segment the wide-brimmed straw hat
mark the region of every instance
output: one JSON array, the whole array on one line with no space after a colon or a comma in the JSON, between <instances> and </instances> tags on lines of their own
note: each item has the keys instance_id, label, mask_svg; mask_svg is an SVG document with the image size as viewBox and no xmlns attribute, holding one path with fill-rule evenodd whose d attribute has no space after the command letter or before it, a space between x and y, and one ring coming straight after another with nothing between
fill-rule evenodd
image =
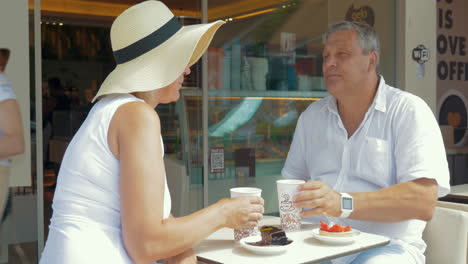
<instances>
[{"instance_id":1,"label":"wide-brimmed straw hat","mask_svg":"<svg viewBox=\"0 0 468 264\"><path fill-rule=\"evenodd\" d=\"M182 26L168 7L159 1L150 0L140 3L129 8L119 15L112 24L110 35L112 47L117 65L115 69L107 76L93 100L93 102L100 97L107 94L139 92L153 90L165 87L175 81L184 71L187 66L192 66L202 55L206 50L216 31L225 22L219 21L207 24L199 24L187 26Z\"/></svg>"}]
</instances>

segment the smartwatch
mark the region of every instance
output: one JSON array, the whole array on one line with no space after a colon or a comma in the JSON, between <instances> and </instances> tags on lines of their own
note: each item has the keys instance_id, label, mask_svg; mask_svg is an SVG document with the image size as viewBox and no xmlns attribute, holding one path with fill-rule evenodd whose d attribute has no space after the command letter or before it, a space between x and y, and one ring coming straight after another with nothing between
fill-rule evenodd
<instances>
[{"instance_id":1,"label":"smartwatch","mask_svg":"<svg viewBox=\"0 0 468 264\"><path fill-rule=\"evenodd\" d=\"M347 193L341 193L341 208L342 214L341 212L340 218L347 218L352 212L354 208L353 201L353 197Z\"/></svg>"}]
</instances>

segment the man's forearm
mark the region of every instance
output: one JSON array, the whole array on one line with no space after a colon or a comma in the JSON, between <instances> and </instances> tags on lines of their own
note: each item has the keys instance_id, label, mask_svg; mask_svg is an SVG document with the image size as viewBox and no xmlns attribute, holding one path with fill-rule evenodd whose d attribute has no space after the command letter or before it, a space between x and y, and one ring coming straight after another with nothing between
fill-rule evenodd
<instances>
[{"instance_id":1,"label":"man's forearm","mask_svg":"<svg viewBox=\"0 0 468 264\"><path fill-rule=\"evenodd\" d=\"M24 152L24 143L22 138L13 136L0 136L0 159L3 159L11 157L20 154Z\"/></svg>"},{"instance_id":2,"label":"man's forearm","mask_svg":"<svg viewBox=\"0 0 468 264\"><path fill-rule=\"evenodd\" d=\"M354 211L349 218L360 220L383 222L393 222L402 221L410 219L418 219L426 221L431 220L437 200L438 191L438 185L434 179L423 178L399 184L373 192L357 193L351 193L354 199Z\"/></svg>"}]
</instances>

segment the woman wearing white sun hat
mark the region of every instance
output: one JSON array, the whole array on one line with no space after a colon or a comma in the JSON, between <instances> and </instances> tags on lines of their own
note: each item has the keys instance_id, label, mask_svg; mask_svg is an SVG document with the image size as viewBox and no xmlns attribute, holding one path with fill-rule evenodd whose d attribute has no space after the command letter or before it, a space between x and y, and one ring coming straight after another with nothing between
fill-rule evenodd
<instances>
[{"instance_id":1,"label":"woman wearing white sun hat","mask_svg":"<svg viewBox=\"0 0 468 264\"><path fill-rule=\"evenodd\" d=\"M64 156L53 201L53 213L47 241L40 263L48 264L77 263L148 263L163 259L187 263L196 261L190 247L221 227L241 228L252 227L261 219L263 211L263 200L258 197L243 197L222 200L189 216L174 218L170 216L171 202L164 169L162 144L159 118L154 108L157 104L173 102L179 98L179 90L186 74L190 73L190 67L203 55L216 31L224 22L218 21L208 24L181 26L170 10L160 1L147 1L129 8L116 18L111 29L111 40L117 66L107 77L93 101L97 102L70 144Z\"/></svg>"}]
</instances>

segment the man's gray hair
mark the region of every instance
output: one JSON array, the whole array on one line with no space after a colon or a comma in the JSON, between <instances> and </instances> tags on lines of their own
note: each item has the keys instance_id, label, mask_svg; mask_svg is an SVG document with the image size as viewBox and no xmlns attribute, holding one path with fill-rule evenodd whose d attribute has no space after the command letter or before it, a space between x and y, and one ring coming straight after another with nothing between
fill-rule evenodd
<instances>
[{"instance_id":1,"label":"man's gray hair","mask_svg":"<svg viewBox=\"0 0 468 264\"><path fill-rule=\"evenodd\" d=\"M342 21L337 23L330 25L326 37L327 38L333 33L341 31L352 30L357 33L360 46L364 54L369 54L369 52L376 51L378 55L377 58L377 66L379 65L380 59L380 42L377 34L373 28L367 24L356 22Z\"/></svg>"}]
</instances>

